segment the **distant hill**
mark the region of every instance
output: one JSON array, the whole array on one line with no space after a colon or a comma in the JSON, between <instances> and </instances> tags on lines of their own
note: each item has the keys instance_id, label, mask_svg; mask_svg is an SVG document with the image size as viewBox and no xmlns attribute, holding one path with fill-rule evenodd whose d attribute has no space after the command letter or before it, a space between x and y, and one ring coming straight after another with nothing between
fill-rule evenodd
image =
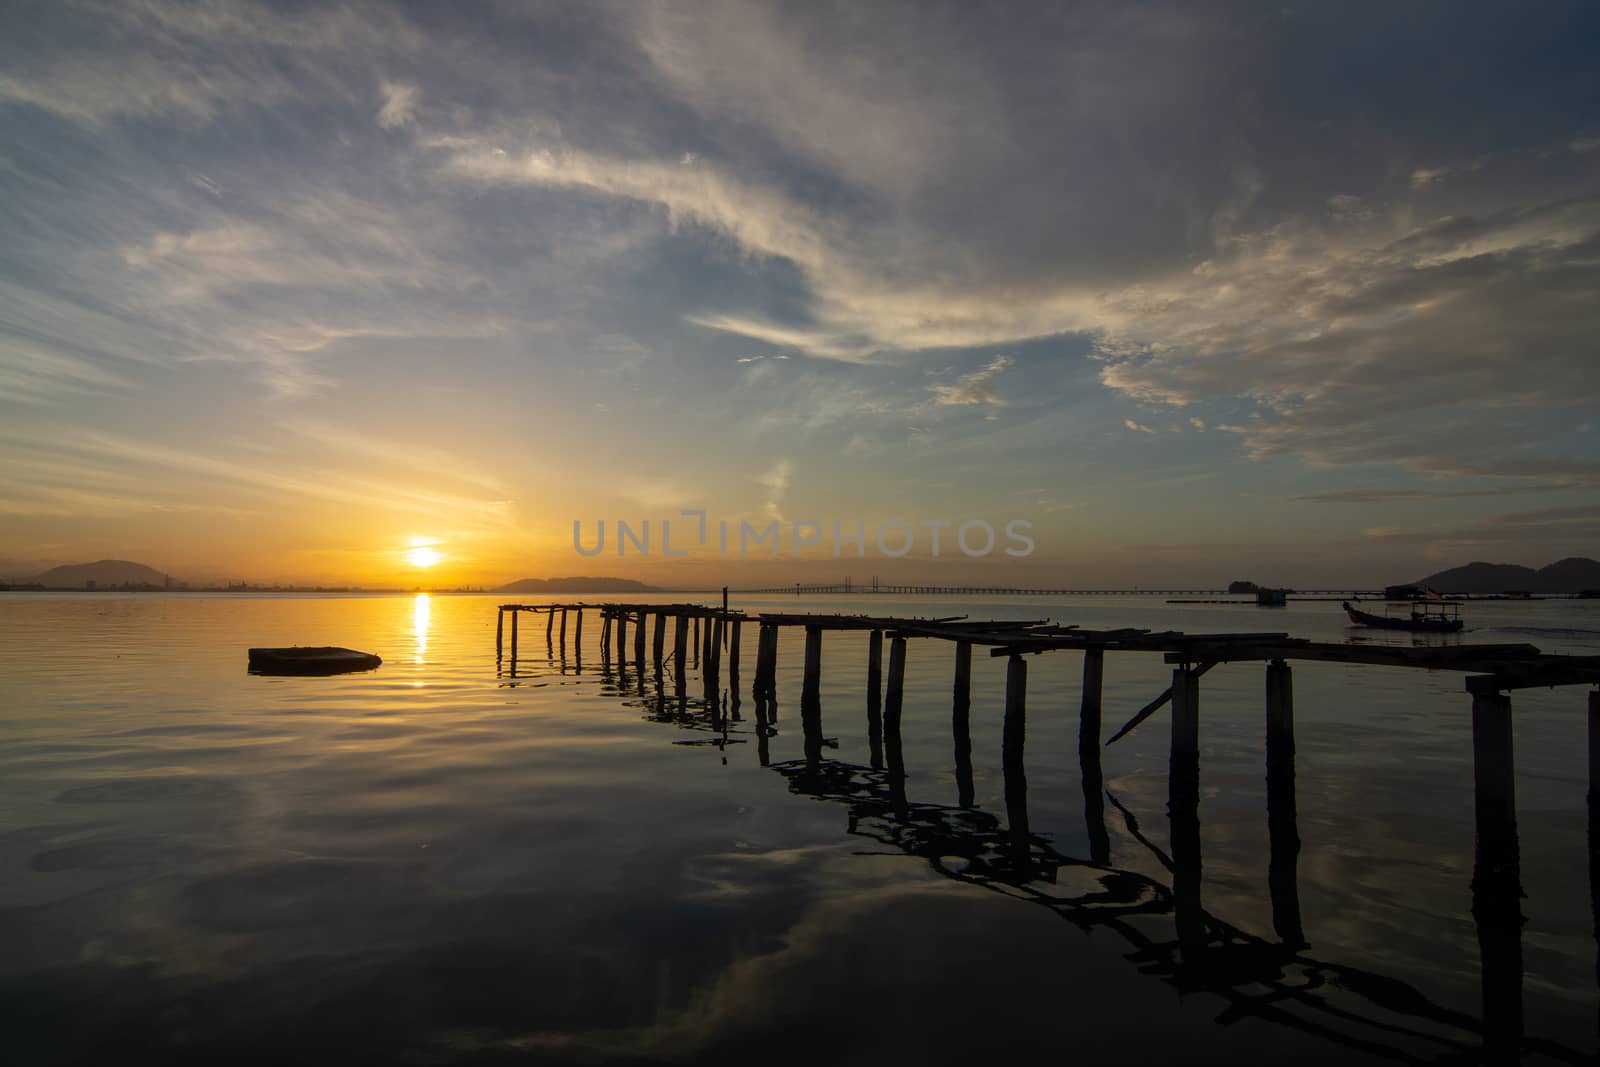
<instances>
[{"instance_id":1,"label":"distant hill","mask_svg":"<svg viewBox=\"0 0 1600 1067\"><path fill-rule=\"evenodd\" d=\"M48 589L84 589L92 580L97 588L110 588L124 586L148 586L160 588L167 584L167 575L143 564L122 560L103 560L91 563L57 566L30 580Z\"/></svg>"},{"instance_id":2,"label":"distant hill","mask_svg":"<svg viewBox=\"0 0 1600 1067\"><path fill-rule=\"evenodd\" d=\"M654 593L662 590L633 580L610 577L563 577L549 579L527 578L512 582L492 591L499 593L529 593L542 594L587 592L598 593L633 592Z\"/></svg>"},{"instance_id":3,"label":"distant hill","mask_svg":"<svg viewBox=\"0 0 1600 1067\"><path fill-rule=\"evenodd\" d=\"M1418 584L1432 588L1442 593L1477 594L1522 591L1538 593L1574 593L1589 589L1600 588L1600 563L1592 559L1574 557L1559 561L1537 570L1517 565L1476 562L1443 571L1421 580Z\"/></svg>"}]
</instances>

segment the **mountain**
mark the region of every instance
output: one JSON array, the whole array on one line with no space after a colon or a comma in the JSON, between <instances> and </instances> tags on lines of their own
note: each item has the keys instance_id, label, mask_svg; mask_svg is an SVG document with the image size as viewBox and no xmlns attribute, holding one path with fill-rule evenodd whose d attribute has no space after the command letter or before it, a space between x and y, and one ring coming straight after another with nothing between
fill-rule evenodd
<instances>
[{"instance_id":1,"label":"mountain","mask_svg":"<svg viewBox=\"0 0 1600 1067\"><path fill-rule=\"evenodd\" d=\"M1416 583L1444 593L1459 594L1476 594L1524 591L1539 593L1574 593L1589 589L1600 588L1600 562L1591 559L1574 557L1556 562L1538 570L1517 565L1476 562L1439 572Z\"/></svg>"},{"instance_id":2,"label":"mountain","mask_svg":"<svg viewBox=\"0 0 1600 1067\"><path fill-rule=\"evenodd\" d=\"M97 588L111 588L125 586L146 586L161 588L168 584L168 575L142 564L123 560L103 560L92 563L57 566L30 580L46 588L61 589L83 589L92 581Z\"/></svg>"},{"instance_id":3,"label":"mountain","mask_svg":"<svg viewBox=\"0 0 1600 1067\"><path fill-rule=\"evenodd\" d=\"M1600 562L1583 557L1570 557L1544 567L1538 572L1540 580L1546 583L1550 592L1577 592L1589 589L1600 589Z\"/></svg>"},{"instance_id":4,"label":"mountain","mask_svg":"<svg viewBox=\"0 0 1600 1067\"><path fill-rule=\"evenodd\" d=\"M652 593L662 591L657 588L633 580L609 577L565 577L547 579L527 578L512 582L492 591L498 593L527 593L542 594L587 592L592 593L612 593L631 592Z\"/></svg>"}]
</instances>

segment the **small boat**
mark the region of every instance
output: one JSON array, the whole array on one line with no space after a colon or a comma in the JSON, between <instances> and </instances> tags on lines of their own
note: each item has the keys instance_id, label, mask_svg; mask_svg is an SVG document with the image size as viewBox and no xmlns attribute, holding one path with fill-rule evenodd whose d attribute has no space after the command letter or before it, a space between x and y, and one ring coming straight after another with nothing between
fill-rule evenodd
<instances>
[{"instance_id":1,"label":"small boat","mask_svg":"<svg viewBox=\"0 0 1600 1067\"><path fill-rule=\"evenodd\" d=\"M1407 613L1393 612L1387 615L1378 615L1356 609L1347 601L1341 604L1353 625L1416 632L1447 633L1458 632L1464 625L1459 616L1458 601L1434 600L1416 600L1404 603Z\"/></svg>"},{"instance_id":2,"label":"small boat","mask_svg":"<svg viewBox=\"0 0 1600 1067\"><path fill-rule=\"evenodd\" d=\"M336 646L308 647L295 646L286 648L249 648L248 653L249 672L253 674L319 676L370 670L380 666L382 661L378 655Z\"/></svg>"}]
</instances>

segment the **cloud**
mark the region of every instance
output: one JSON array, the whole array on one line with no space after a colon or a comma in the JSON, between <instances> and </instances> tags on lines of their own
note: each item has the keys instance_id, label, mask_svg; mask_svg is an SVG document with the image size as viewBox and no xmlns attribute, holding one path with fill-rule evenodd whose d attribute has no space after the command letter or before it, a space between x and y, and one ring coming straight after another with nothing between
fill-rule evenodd
<instances>
[{"instance_id":1,"label":"cloud","mask_svg":"<svg viewBox=\"0 0 1600 1067\"><path fill-rule=\"evenodd\" d=\"M1491 515L1461 525L1412 528L1406 527L1374 527L1362 531L1368 538L1396 543L1446 544L1460 546L1513 545L1548 545L1565 546L1562 551L1583 551L1600 536L1600 506L1586 505Z\"/></svg>"},{"instance_id":2,"label":"cloud","mask_svg":"<svg viewBox=\"0 0 1600 1067\"><path fill-rule=\"evenodd\" d=\"M1400 489L1388 490L1350 490L1290 497L1291 502L1330 504L1361 504L1395 502L1411 500L1435 500L1464 499L1551 492L1566 486L1533 486L1459 490Z\"/></svg>"},{"instance_id":3,"label":"cloud","mask_svg":"<svg viewBox=\"0 0 1600 1067\"><path fill-rule=\"evenodd\" d=\"M1587 197L1485 215L1447 218L1380 241L1338 242L1313 229L1285 226L1242 243L1231 255L1204 262L1189 274L1109 296L1103 383L1142 403L1181 406L1211 399L1250 398L1266 416L1241 429L1251 455L1296 454L1320 463L1394 462L1420 472L1511 475L1508 462L1524 477L1559 479L1590 476L1586 465L1539 454L1506 455L1542 441L1549 425L1529 416L1594 393L1592 363L1583 356L1600 327L1600 310L1587 295L1600 288L1600 199Z\"/></svg>"},{"instance_id":4,"label":"cloud","mask_svg":"<svg viewBox=\"0 0 1600 1067\"><path fill-rule=\"evenodd\" d=\"M102 263L87 285L125 294L177 342L165 345L169 360L233 363L251 367L281 397L307 396L335 385L334 377L315 365L319 355L344 343L389 339L397 341L489 339L507 331L505 320L475 311L461 296L482 285L479 278L440 257L450 238L437 220L415 219L374 202L329 189L302 190L286 199L259 203L188 230L160 231L117 249L121 272Z\"/></svg>"},{"instance_id":5,"label":"cloud","mask_svg":"<svg viewBox=\"0 0 1600 1067\"><path fill-rule=\"evenodd\" d=\"M35 405L49 405L87 391L126 391L128 384L126 379L96 362L19 338L0 338L0 395L13 402Z\"/></svg>"},{"instance_id":6,"label":"cloud","mask_svg":"<svg viewBox=\"0 0 1600 1067\"><path fill-rule=\"evenodd\" d=\"M1410 177L1410 184L1413 189L1422 189L1437 182L1450 173L1450 168L1446 167L1420 168L1413 171Z\"/></svg>"},{"instance_id":7,"label":"cloud","mask_svg":"<svg viewBox=\"0 0 1600 1067\"><path fill-rule=\"evenodd\" d=\"M756 480L767 490L767 498L762 509L765 515L780 522L786 521L782 512L781 504L789 488L793 466L789 459L779 459Z\"/></svg>"},{"instance_id":8,"label":"cloud","mask_svg":"<svg viewBox=\"0 0 1600 1067\"><path fill-rule=\"evenodd\" d=\"M163 0L89 1L51 5L35 35L15 34L16 41L44 40L54 47L14 48L4 54L8 72L0 76L0 103L23 103L93 128L115 121L166 119L202 126L235 109L268 107L292 99L329 92L327 60L343 56L410 53L423 38L400 12L357 2L289 10L247 0L218 0L204 5Z\"/></svg>"},{"instance_id":9,"label":"cloud","mask_svg":"<svg viewBox=\"0 0 1600 1067\"><path fill-rule=\"evenodd\" d=\"M380 90L383 101L376 120L380 127L386 129L396 129L410 124L414 119L417 105L420 95L420 90L414 86L385 81L381 83Z\"/></svg>"},{"instance_id":10,"label":"cloud","mask_svg":"<svg viewBox=\"0 0 1600 1067\"><path fill-rule=\"evenodd\" d=\"M1002 405L1006 402L996 394L994 379L1014 363L1011 357L1001 355L993 358L979 370L962 376L955 384L937 384L928 388L934 395L934 402L939 405L973 405L977 404Z\"/></svg>"},{"instance_id":11,"label":"cloud","mask_svg":"<svg viewBox=\"0 0 1600 1067\"><path fill-rule=\"evenodd\" d=\"M1124 426L1131 430L1148 434L1152 434L1156 432L1151 427L1141 424L1130 418L1124 420Z\"/></svg>"}]
</instances>

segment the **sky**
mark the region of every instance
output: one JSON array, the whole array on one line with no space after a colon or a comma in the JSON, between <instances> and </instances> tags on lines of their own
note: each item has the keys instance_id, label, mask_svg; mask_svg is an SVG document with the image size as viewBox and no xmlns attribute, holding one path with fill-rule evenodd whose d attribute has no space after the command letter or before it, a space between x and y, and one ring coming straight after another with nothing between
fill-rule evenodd
<instances>
[{"instance_id":1,"label":"sky","mask_svg":"<svg viewBox=\"0 0 1600 1067\"><path fill-rule=\"evenodd\" d=\"M1305 586L1400 582L1475 559L1536 565L1600 550L1600 57L1600 8L1588 3L1476 4L316 3L12 0L0 17L0 579L98 558L135 559L189 581L490 585L521 577L608 574L685 587L870 579L1094 586L1213 585L1237 578ZM615 548L618 520L652 531L651 553ZM781 541L738 552L738 531L775 522Z\"/></svg>"}]
</instances>

